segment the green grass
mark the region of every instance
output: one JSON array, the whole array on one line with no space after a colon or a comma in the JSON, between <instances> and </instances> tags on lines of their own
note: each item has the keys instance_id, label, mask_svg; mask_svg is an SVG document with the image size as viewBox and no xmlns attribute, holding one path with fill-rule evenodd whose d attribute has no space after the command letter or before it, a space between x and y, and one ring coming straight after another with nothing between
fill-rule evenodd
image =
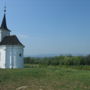
<instances>
[{"instance_id":1,"label":"green grass","mask_svg":"<svg viewBox=\"0 0 90 90\"><path fill-rule=\"evenodd\" d=\"M0 71L0 90L90 90L90 70L89 72L90 67L88 66L70 66L72 67L68 66L39 66L41 67L35 65L31 66L27 65L25 66L30 68L20 69L15 69L9 70L11 69L4 69L6 70L2 69ZM25 89L18 89L16 88L21 87L24 86L27 88Z\"/></svg>"}]
</instances>

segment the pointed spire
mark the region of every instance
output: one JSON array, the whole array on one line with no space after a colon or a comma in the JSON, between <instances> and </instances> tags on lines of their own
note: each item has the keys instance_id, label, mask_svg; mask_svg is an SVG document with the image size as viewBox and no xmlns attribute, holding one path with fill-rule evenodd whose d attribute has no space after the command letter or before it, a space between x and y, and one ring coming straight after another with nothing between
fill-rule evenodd
<instances>
[{"instance_id":1,"label":"pointed spire","mask_svg":"<svg viewBox=\"0 0 90 90\"><path fill-rule=\"evenodd\" d=\"M0 28L6 30L11 31L7 28L6 17L6 5L4 8L4 15L2 20L1 27Z\"/></svg>"},{"instance_id":2,"label":"pointed spire","mask_svg":"<svg viewBox=\"0 0 90 90\"><path fill-rule=\"evenodd\" d=\"M2 29L7 29L6 17L6 5L5 3L4 10L4 15L1 26Z\"/></svg>"},{"instance_id":3,"label":"pointed spire","mask_svg":"<svg viewBox=\"0 0 90 90\"><path fill-rule=\"evenodd\" d=\"M4 12L4 15L1 26L2 29L7 29L5 30L9 29L7 27L6 18L6 14Z\"/></svg>"}]
</instances>

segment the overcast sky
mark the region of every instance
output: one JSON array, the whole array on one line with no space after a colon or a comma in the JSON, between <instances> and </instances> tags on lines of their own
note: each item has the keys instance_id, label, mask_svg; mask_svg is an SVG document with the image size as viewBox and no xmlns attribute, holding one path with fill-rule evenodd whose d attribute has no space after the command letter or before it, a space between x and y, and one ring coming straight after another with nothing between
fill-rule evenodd
<instances>
[{"instance_id":1,"label":"overcast sky","mask_svg":"<svg viewBox=\"0 0 90 90\"><path fill-rule=\"evenodd\" d=\"M11 34L16 34L21 41L25 46L25 53L24 51L25 56L44 55L51 55L70 54L81 54L85 55L86 54L90 54L90 0L7 0L7 22L8 28L12 31ZM0 0L0 22L2 21L3 13L4 0Z\"/></svg>"}]
</instances>

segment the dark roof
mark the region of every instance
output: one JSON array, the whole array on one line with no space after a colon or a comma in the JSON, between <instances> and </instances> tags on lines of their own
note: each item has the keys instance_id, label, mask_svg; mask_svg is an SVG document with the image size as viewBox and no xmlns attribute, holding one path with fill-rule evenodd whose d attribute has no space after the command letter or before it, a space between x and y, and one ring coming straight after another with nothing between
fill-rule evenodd
<instances>
[{"instance_id":1,"label":"dark roof","mask_svg":"<svg viewBox=\"0 0 90 90\"><path fill-rule=\"evenodd\" d=\"M4 30L10 31L7 27L6 19L6 15L4 13L4 15L1 26L0 28Z\"/></svg>"},{"instance_id":2,"label":"dark roof","mask_svg":"<svg viewBox=\"0 0 90 90\"><path fill-rule=\"evenodd\" d=\"M11 36L8 36L4 37L2 41L1 40L0 45L17 45L24 46L18 39L15 35Z\"/></svg>"}]
</instances>

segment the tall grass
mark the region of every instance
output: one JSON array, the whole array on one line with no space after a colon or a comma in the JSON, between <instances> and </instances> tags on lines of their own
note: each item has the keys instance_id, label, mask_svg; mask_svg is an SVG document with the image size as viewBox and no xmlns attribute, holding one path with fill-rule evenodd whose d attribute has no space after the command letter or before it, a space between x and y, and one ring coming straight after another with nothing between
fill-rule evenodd
<instances>
[{"instance_id":1,"label":"tall grass","mask_svg":"<svg viewBox=\"0 0 90 90\"><path fill-rule=\"evenodd\" d=\"M74 67L76 66L53 66L51 65L47 66L31 65L27 64L29 65L25 65L26 68L22 69L11 69L13 70L7 69L3 70L2 68L0 71L0 90L17 90L15 89L23 86L26 86L27 89L24 90L90 90L90 73L89 69L85 69L88 68L90 68L89 66L83 67L82 68L78 66ZM22 88L21 90L23 90Z\"/></svg>"}]
</instances>

